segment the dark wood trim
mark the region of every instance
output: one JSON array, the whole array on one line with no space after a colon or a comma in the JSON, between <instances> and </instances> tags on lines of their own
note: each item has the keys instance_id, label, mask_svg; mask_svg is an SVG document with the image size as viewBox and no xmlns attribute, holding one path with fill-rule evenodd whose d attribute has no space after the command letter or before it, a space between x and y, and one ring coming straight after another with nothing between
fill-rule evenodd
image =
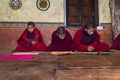
<instances>
[{"instance_id":1,"label":"dark wood trim","mask_svg":"<svg viewBox=\"0 0 120 80\"><path fill-rule=\"evenodd\" d=\"M94 12L93 15L94 15L93 20L96 26L100 25L99 24L99 16L98 12L99 14L98 4L98 0L91 0L91 5L93 8L94 9L90 12ZM79 20L80 24L75 24L77 25L71 24L70 25L69 20L67 20L69 16L68 13L69 15L68 10L69 12L69 7L67 6L69 6L68 2L70 1L68 0L66 2L66 26L70 27L73 26L71 27L75 26L73 27L78 27L82 26L82 19L81 21L82 18L79 18ZM78 0L79 5L81 4L82 5L81 1L80 3L81 0ZM78 17L82 17L82 15L83 14L80 14L81 12L79 12L79 14L80 16ZM82 9L80 5L79 7L79 11Z\"/></svg>"},{"instance_id":2,"label":"dark wood trim","mask_svg":"<svg viewBox=\"0 0 120 80\"><path fill-rule=\"evenodd\" d=\"M94 4L95 8L94 6L95 10L95 25L98 26L99 24L99 15L98 17L99 13L98 4L98 0L95 0L95 6Z\"/></svg>"}]
</instances>

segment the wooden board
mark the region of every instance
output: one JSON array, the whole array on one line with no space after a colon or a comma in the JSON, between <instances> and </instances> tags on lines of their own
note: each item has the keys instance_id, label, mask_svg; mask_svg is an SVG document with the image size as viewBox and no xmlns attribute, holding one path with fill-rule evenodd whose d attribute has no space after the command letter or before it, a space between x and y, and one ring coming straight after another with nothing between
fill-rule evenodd
<instances>
[{"instance_id":1,"label":"wooden board","mask_svg":"<svg viewBox=\"0 0 120 80\"><path fill-rule=\"evenodd\" d=\"M71 51L67 51L61 52L63 51L59 52L59 51L54 52L56 51L52 52L49 54L56 55L65 55L74 54L76 53Z\"/></svg>"},{"instance_id":2,"label":"wooden board","mask_svg":"<svg viewBox=\"0 0 120 80\"><path fill-rule=\"evenodd\" d=\"M29 61L24 61L26 60L20 61L13 60L9 61L1 61L0 64L0 80L120 80L120 76L119 78L120 72L120 53L118 52L112 52L108 55L87 55L82 52L75 52L74 55L65 55L63 56L53 55L52 56L50 52L43 52L38 55L33 60ZM58 53L60 53L59 51Z\"/></svg>"},{"instance_id":3,"label":"wooden board","mask_svg":"<svg viewBox=\"0 0 120 80\"><path fill-rule=\"evenodd\" d=\"M120 73L120 69L80 69L78 70L60 70L58 71L57 80L120 80L120 75L119 77Z\"/></svg>"},{"instance_id":4,"label":"wooden board","mask_svg":"<svg viewBox=\"0 0 120 80\"><path fill-rule=\"evenodd\" d=\"M32 54L36 54L36 55L40 54L40 52L36 52L32 51L34 52L14 52L13 55L24 55L24 54L26 55L29 54L27 55Z\"/></svg>"}]
</instances>

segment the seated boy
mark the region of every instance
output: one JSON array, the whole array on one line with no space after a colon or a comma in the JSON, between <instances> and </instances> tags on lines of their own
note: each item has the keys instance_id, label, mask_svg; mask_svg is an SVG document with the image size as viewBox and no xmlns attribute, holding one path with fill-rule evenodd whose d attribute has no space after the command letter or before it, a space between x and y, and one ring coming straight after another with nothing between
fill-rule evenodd
<instances>
[{"instance_id":1,"label":"seated boy","mask_svg":"<svg viewBox=\"0 0 120 80\"><path fill-rule=\"evenodd\" d=\"M46 50L46 47L44 43L43 42L42 37L40 32L36 27L35 29L35 24L32 22L28 22L27 27L20 37L17 41L18 45L15 50L15 52L19 52L30 51L42 51Z\"/></svg>"},{"instance_id":2,"label":"seated boy","mask_svg":"<svg viewBox=\"0 0 120 80\"><path fill-rule=\"evenodd\" d=\"M58 27L56 31L53 32L52 36L52 40L50 45L48 46L47 51L74 51L74 46L73 41L71 36L67 30L65 30L65 28L61 26L62 27Z\"/></svg>"},{"instance_id":3,"label":"seated boy","mask_svg":"<svg viewBox=\"0 0 120 80\"><path fill-rule=\"evenodd\" d=\"M93 51L102 52L109 51L109 46L105 43L101 43L100 41L100 37L96 31L95 32L95 27L94 23L90 22L86 24L84 28L79 29L76 33L74 37L74 42L76 46L76 50L79 51L85 52L86 51L91 51L89 52Z\"/></svg>"}]
</instances>

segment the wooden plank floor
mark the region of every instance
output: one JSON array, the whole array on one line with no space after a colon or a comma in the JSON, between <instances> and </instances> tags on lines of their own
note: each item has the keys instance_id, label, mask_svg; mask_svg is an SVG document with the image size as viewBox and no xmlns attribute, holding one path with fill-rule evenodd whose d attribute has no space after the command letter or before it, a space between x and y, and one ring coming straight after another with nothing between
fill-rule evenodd
<instances>
[{"instance_id":1,"label":"wooden plank floor","mask_svg":"<svg viewBox=\"0 0 120 80\"><path fill-rule=\"evenodd\" d=\"M38 56L31 60L10 60L4 60L0 61L0 80L120 80L120 52L110 52L110 54L108 55L102 55L98 54L90 55L86 55L81 52L76 52L75 54L58 56L51 55L50 53L46 52L42 53L41 52Z\"/></svg>"}]
</instances>

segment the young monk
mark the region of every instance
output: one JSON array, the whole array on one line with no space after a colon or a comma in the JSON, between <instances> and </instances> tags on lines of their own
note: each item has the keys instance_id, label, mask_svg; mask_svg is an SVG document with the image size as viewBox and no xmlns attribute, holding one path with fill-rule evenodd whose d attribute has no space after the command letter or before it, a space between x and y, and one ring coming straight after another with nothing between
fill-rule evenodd
<instances>
[{"instance_id":1,"label":"young monk","mask_svg":"<svg viewBox=\"0 0 120 80\"><path fill-rule=\"evenodd\" d=\"M120 33L115 39L112 45L111 49L113 49L120 50Z\"/></svg>"},{"instance_id":2,"label":"young monk","mask_svg":"<svg viewBox=\"0 0 120 80\"><path fill-rule=\"evenodd\" d=\"M81 52L89 51L87 52L91 51L89 52L93 51L102 52L109 51L109 46L105 43L101 43L100 41L100 37L96 31L95 30L95 25L91 22L90 22L86 24L84 28L82 28L76 32L74 39L74 42L76 46L76 50L79 51L83 51Z\"/></svg>"},{"instance_id":3,"label":"young monk","mask_svg":"<svg viewBox=\"0 0 120 80\"><path fill-rule=\"evenodd\" d=\"M42 51L46 50L46 47L44 43L43 42L41 34L37 28L35 28L35 23L31 22L28 22L26 30L25 30L17 41L18 45L15 50L17 52L32 51Z\"/></svg>"},{"instance_id":4,"label":"young monk","mask_svg":"<svg viewBox=\"0 0 120 80\"><path fill-rule=\"evenodd\" d=\"M61 27L58 27L56 31L53 32L52 36L52 40L50 45L48 46L47 51L74 51L74 47L76 46L74 46L72 38L68 31L67 30L66 31L64 27L60 26Z\"/></svg>"}]
</instances>

